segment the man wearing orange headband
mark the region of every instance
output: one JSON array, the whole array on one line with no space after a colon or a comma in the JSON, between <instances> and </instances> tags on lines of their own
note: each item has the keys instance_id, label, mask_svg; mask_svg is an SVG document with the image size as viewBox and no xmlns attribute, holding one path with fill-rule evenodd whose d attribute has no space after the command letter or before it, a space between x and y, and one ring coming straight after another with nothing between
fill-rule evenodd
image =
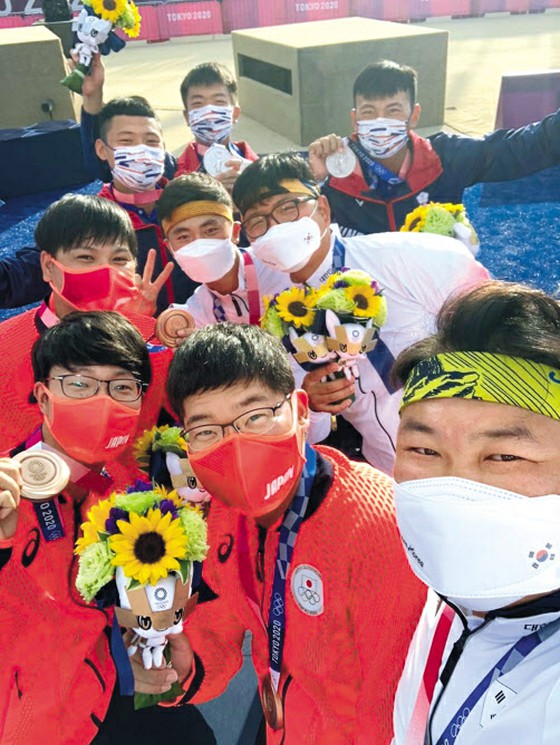
<instances>
[{"instance_id":1,"label":"man wearing orange headband","mask_svg":"<svg viewBox=\"0 0 560 745\"><path fill-rule=\"evenodd\" d=\"M280 292L286 288L285 275L271 271L261 262L255 261L250 251L236 247L241 225L234 221L231 197L222 184L208 175L196 173L178 177L166 186L158 203L157 209L168 247L175 261L190 279L201 284L184 305L174 304L174 307L182 307L192 315L198 327L225 321L258 324L263 311L262 295Z\"/></svg>"}]
</instances>

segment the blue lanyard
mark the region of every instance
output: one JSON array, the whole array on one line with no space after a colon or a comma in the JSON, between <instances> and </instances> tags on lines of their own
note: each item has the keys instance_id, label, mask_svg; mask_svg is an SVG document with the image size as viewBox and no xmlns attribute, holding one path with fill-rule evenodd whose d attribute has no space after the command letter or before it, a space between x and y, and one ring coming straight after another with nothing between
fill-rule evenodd
<instances>
[{"instance_id":1,"label":"blue lanyard","mask_svg":"<svg viewBox=\"0 0 560 745\"><path fill-rule=\"evenodd\" d=\"M380 187L389 193L399 184L403 183L403 179L387 168L381 163L375 160L361 147L353 140L349 139L348 146L366 167L369 177L369 185L371 190Z\"/></svg>"},{"instance_id":2,"label":"blue lanyard","mask_svg":"<svg viewBox=\"0 0 560 745\"><path fill-rule=\"evenodd\" d=\"M332 266L333 272L339 271L343 269L344 267L346 251L344 243L337 237L335 237L333 249Z\"/></svg>"},{"instance_id":3,"label":"blue lanyard","mask_svg":"<svg viewBox=\"0 0 560 745\"><path fill-rule=\"evenodd\" d=\"M379 335L374 349L367 353L368 360L379 376L389 394L393 394L397 390L393 385L391 379L391 371L395 362L395 359L390 350ZM332 267L333 271L339 271L344 267L346 251L344 243L336 236L333 248Z\"/></svg>"},{"instance_id":4,"label":"blue lanyard","mask_svg":"<svg viewBox=\"0 0 560 745\"><path fill-rule=\"evenodd\" d=\"M560 618L535 632L523 637L514 644L478 684L461 705L437 741L436 745L453 745L460 733L462 724L492 683L503 675L510 672L538 646L560 629Z\"/></svg>"},{"instance_id":5,"label":"blue lanyard","mask_svg":"<svg viewBox=\"0 0 560 745\"><path fill-rule=\"evenodd\" d=\"M286 513L281 527L278 545L267 629L269 644L269 663L271 678L275 691L278 692L281 670L282 654L285 640L286 622L285 602L286 580L297 536L308 506L310 493L316 470L316 453L310 446L306 444L306 461L297 491L290 507Z\"/></svg>"},{"instance_id":6,"label":"blue lanyard","mask_svg":"<svg viewBox=\"0 0 560 745\"><path fill-rule=\"evenodd\" d=\"M258 282L253 260L250 254L243 249L239 249L242 256L244 268L245 288L247 295L247 304L243 301L248 311L249 319L249 323L253 325L258 325L260 318L260 302ZM226 312L221 302L215 294L211 292L213 305L213 313L217 323L222 323L228 321ZM234 297L232 292L231 297Z\"/></svg>"}]
</instances>

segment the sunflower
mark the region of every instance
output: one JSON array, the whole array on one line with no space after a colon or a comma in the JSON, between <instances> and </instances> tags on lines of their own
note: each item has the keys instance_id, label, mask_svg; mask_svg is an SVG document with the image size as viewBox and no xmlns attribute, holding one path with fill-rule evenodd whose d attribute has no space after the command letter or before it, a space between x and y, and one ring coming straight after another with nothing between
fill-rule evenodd
<instances>
[{"instance_id":1,"label":"sunflower","mask_svg":"<svg viewBox=\"0 0 560 745\"><path fill-rule=\"evenodd\" d=\"M90 6L97 16L116 25L119 19L126 9L127 4L127 0L91 0Z\"/></svg>"},{"instance_id":2,"label":"sunflower","mask_svg":"<svg viewBox=\"0 0 560 745\"><path fill-rule=\"evenodd\" d=\"M162 486L156 484L153 489L154 494L158 495L159 501L166 500L172 501L175 506L179 509L183 507L183 501L178 494L176 490L169 490Z\"/></svg>"},{"instance_id":3,"label":"sunflower","mask_svg":"<svg viewBox=\"0 0 560 745\"><path fill-rule=\"evenodd\" d=\"M141 16L135 4L129 0L126 5L126 10L119 24L127 35L132 38L135 38L139 36L141 25Z\"/></svg>"},{"instance_id":4,"label":"sunflower","mask_svg":"<svg viewBox=\"0 0 560 745\"><path fill-rule=\"evenodd\" d=\"M106 523L111 509L114 505L114 494L109 499L103 500L91 507L87 514L87 521L83 523L81 528L84 535L77 540L75 552L79 554L89 545L98 541L98 533L106 533Z\"/></svg>"},{"instance_id":5,"label":"sunflower","mask_svg":"<svg viewBox=\"0 0 560 745\"><path fill-rule=\"evenodd\" d=\"M382 305L382 297L375 293L374 289L369 286L361 285L354 285L346 288L344 292L346 296L354 303L353 315L357 317L372 318L376 317L381 309Z\"/></svg>"},{"instance_id":6,"label":"sunflower","mask_svg":"<svg viewBox=\"0 0 560 745\"><path fill-rule=\"evenodd\" d=\"M91 522L86 522L82 524L81 528L83 535L77 539L75 549L75 554L80 554L89 546L97 542L98 540L98 530Z\"/></svg>"},{"instance_id":7,"label":"sunflower","mask_svg":"<svg viewBox=\"0 0 560 745\"><path fill-rule=\"evenodd\" d=\"M133 454L135 459L143 470L148 469L150 464L150 459L152 444L155 434L158 430L158 426L153 426L150 430L144 430L142 435L138 437L133 447ZM163 425L164 427L168 427L170 425Z\"/></svg>"},{"instance_id":8,"label":"sunflower","mask_svg":"<svg viewBox=\"0 0 560 745\"><path fill-rule=\"evenodd\" d=\"M276 299L276 310L281 319L297 328L308 327L313 323L315 312L314 308L315 304L315 299L314 295L307 295L303 288L294 287L281 293Z\"/></svg>"},{"instance_id":9,"label":"sunflower","mask_svg":"<svg viewBox=\"0 0 560 745\"><path fill-rule=\"evenodd\" d=\"M421 205L407 215L405 222L400 229L401 232L421 232L425 224L425 220L428 209L428 205Z\"/></svg>"},{"instance_id":10,"label":"sunflower","mask_svg":"<svg viewBox=\"0 0 560 745\"><path fill-rule=\"evenodd\" d=\"M180 568L179 559L184 559L187 552L187 537L180 519L173 519L171 511L163 515L158 508L149 510L145 517L130 513L130 523L123 521L116 522L122 533L110 536L109 541L110 547L114 555L113 562L114 566L122 566L125 575L143 584L150 582L154 586L160 578L165 578L169 572Z\"/></svg>"}]
</instances>

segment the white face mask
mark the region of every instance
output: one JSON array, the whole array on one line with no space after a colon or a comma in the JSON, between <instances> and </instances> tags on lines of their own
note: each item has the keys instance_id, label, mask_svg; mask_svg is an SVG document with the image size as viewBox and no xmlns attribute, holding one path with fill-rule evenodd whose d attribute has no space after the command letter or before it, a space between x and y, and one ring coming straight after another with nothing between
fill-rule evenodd
<instances>
[{"instance_id":1,"label":"white face mask","mask_svg":"<svg viewBox=\"0 0 560 745\"><path fill-rule=\"evenodd\" d=\"M306 265L313 254L319 248L322 237L319 226L310 216L304 216L293 222L282 223L271 226L264 235L252 241L251 245L256 257L264 263L279 271L290 272L297 272Z\"/></svg>"},{"instance_id":2,"label":"white face mask","mask_svg":"<svg viewBox=\"0 0 560 745\"><path fill-rule=\"evenodd\" d=\"M189 126L196 139L207 144L218 143L222 143L230 137L233 124L233 106L226 107L211 105L206 106L194 109L188 112L188 118Z\"/></svg>"},{"instance_id":3,"label":"white face mask","mask_svg":"<svg viewBox=\"0 0 560 745\"><path fill-rule=\"evenodd\" d=\"M357 126L358 139L363 148L367 150L370 154L379 159L389 158L403 148L408 140L407 122L400 120L388 118L379 118L375 119L358 121Z\"/></svg>"},{"instance_id":4,"label":"white face mask","mask_svg":"<svg viewBox=\"0 0 560 745\"><path fill-rule=\"evenodd\" d=\"M470 610L486 612L507 606L527 596L554 591L560 587L560 495L550 495L532 498L465 479L450 477L408 481L395 485L397 521L409 562L415 574L424 582L452 602Z\"/></svg>"},{"instance_id":5,"label":"white face mask","mask_svg":"<svg viewBox=\"0 0 560 745\"><path fill-rule=\"evenodd\" d=\"M114 148L114 166L112 170L113 179L134 191L146 191L153 188L162 176L164 170L165 150L141 144L134 146L125 146Z\"/></svg>"},{"instance_id":6,"label":"white face mask","mask_svg":"<svg viewBox=\"0 0 560 745\"><path fill-rule=\"evenodd\" d=\"M174 257L181 269L193 280L204 284L219 280L232 269L235 261L236 247L229 239L197 239L174 252Z\"/></svg>"}]
</instances>

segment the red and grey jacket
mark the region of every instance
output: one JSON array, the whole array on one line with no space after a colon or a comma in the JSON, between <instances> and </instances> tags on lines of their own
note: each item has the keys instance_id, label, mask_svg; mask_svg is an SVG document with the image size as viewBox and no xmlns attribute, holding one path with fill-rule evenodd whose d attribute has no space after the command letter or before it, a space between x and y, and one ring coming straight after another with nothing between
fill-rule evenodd
<instances>
[{"instance_id":1,"label":"red and grey jacket","mask_svg":"<svg viewBox=\"0 0 560 745\"><path fill-rule=\"evenodd\" d=\"M183 175L195 172L206 173L202 159L197 149L197 143L193 140L187 146L177 160L177 167L175 176ZM241 156L247 160L254 161L259 158L245 141L231 143L239 150Z\"/></svg>"},{"instance_id":2,"label":"red and grey jacket","mask_svg":"<svg viewBox=\"0 0 560 745\"><path fill-rule=\"evenodd\" d=\"M458 203L462 202L464 189L477 183L504 181L520 178L560 163L560 110L537 123L514 130L501 129L481 138L447 134L442 132L423 138L411 131L409 144L412 162L405 181L393 188L390 197L384 197L378 189L369 189L366 170L358 163L353 173L345 178L329 177L323 186L323 192L328 198L332 212L332 221L338 223L343 235L366 234L399 230L404 223L407 215L419 205L430 201Z\"/></svg>"}]
</instances>

